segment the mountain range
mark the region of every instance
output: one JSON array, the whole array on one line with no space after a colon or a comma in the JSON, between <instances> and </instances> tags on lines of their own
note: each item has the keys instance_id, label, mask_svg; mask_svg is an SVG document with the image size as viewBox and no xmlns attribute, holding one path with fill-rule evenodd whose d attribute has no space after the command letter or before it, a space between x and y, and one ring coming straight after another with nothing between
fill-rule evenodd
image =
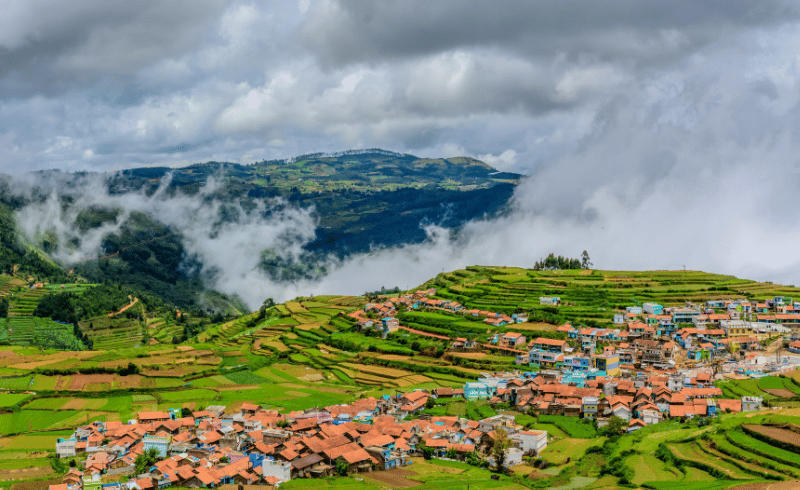
<instances>
[{"instance_id":1,"label":"mountain range","mask_svg":"<svg viewBox=\"0 0 800 490\"><path fill-rule=\"evenodd\" d=\"M436 225L457 232L466 222L502 213L522 175L501 172L481 161L466 157L430 159L376 149L325 154L308 154L285 160L264 161L248 165L224 162L206 162L179 168L156 167L134 168L107 174L68 173L55 171L37 173L29 190L20 193L13 178L4 178L0 190L0 266L4 271L46 280L84 280L96 283L116 283L156 294L180 308L203 307L212 310L245 311L246 307L234 298L212 292L203 277L203 259L187 250L185 229L147 210L136 209L126 213L120 204L80 204L85 196L75 190L86 186L87 179L98 183L109 196L164 194L164 198L194 199L215 203L216 230L235 230L242 213L255 210L267 217L288 209L307 209L314 220L314 231L302 240L289 234L282 238L287 245L263 249L258 266L273 282L311 280L326 273L326 264L377 248L423 242L426 238L425 225ZM57 194L65 223L53 228L73 227L69 240L57 230L44 229L32 236L25 235L18 221L21 209L45 202ZM104 232L96 254L74 263L64 259L68 252L85 247L85 235ZM284 249L301 242L298 253L286 254Z\"/></svg>"}]
</instances>

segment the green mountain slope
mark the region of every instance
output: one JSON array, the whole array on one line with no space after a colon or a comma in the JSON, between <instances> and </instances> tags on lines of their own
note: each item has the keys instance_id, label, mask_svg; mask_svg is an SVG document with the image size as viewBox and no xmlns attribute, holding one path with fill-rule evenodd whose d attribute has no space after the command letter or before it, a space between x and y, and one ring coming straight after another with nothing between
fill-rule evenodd
<instances>
[{"instance_id":1,"label":"green mountain slope","mask_svg":"<svg viewBox=\"0 0 800 490\"><path fill-rule=\"evenodd\" d=\"M318 225L313 239L304 246L300 257L287 258L266 249L260 266L275 282L311 279L325 273L324 265L331 255L340 259L375 248L422 242L427 237L422 225L433 224L455 230L470 220L502 213L521 175L499 172L483 162L469 158L429 159L379 150L358 150L331 155L309 154L286 161L265 161L250 165L210 162L179 168L138 168L101 176L111 195L140 192L150 195L160 189L166 196L196 196L204 188L201 199L221 202L219 223L237 223L237 213L226 214L227 204L252 210L262 202L267 210L275 209L277 197L287 206L314 209ZM201 264L187 254L182 230L163 224L158 217L134 211L118 231L104 237L102 256L76 264L55 264L48 258L62 247L77 246L72 243L59 243L50 236L31 237L33 243L17 233L12 213L30 203L47 199L52 194L46 190L35 191L26 199L12 197L7 187L0 202L0 231L5 233L0 255L0 266L10 273L15 265L38 279L65 280L65 269L93 283L118 283L158 295L166 301L183 308L195 307L212 297L213 310L236 314L244 307L233 298L205 294L205 287L197 273ZM82 210L71 225L84 232L114 221L121 211L97 206ZM59 174L63 186L79 188L81 175ZM61 197L64 210L73 205L73 198ZM209 194L207 184L214 180L214 191Z\"/></svg>"}]
</instances>

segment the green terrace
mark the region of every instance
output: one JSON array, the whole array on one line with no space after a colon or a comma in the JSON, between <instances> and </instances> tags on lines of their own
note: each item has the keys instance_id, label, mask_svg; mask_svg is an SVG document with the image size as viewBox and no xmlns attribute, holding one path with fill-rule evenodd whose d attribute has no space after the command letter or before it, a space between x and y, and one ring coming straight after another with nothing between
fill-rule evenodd
<instances>
[{"instance_id":1,"label":"green terrace","mask_svg":"<svg viewBox=\"0 0 800 490\"><path fill-rule=\"evenodd\" d=\"M436 297L460 302L468 309L477 309L509 314L532 309L532 319L550 323L579 322L606 324L612 322L614 310L646 302L657 302L666 306L682 305L687 301L699 303L714 299L742 298L760 300L777 296L800 297L800 288L743 280L730 276L693 271L647 271L555 270L531 270L516 268L474 266L440 275L422 285L420 289L437 288ZM539 297L561 297L561 307L539 305Z\"/></svg>"}]
</instances>

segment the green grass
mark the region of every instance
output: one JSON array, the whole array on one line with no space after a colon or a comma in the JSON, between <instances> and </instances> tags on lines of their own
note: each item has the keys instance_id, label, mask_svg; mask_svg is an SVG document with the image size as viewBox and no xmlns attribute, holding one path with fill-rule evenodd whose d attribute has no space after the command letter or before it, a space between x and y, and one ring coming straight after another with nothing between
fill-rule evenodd
<instances>
[{"instance_id":1,"label":"green grass","mask_svg":"<svg viewBox=\"0 0 800 490\"><path fill-rule=\"evenodd\" d=\"M29 411L24 410L19 412L8 414L0 414L0 433L7 434L34 431L39 431L52 428L59 428L64 427L64 422L70 419L74 419L82 413L78 411L64 411L46 412L29 410ZM82 419L80 423L86 423Z\"/></svg>"},{"instance_id":2,"label":"green grass","mask_svg":"<svg viewBox=\"0 0 800 490\"><path fill-rule=\"evenodd\" d=\"M779 377L773 376L768 376L762 378L758 380L758 385L759 389L785 389L783 379Z\"/></svg>"},{"instance_id":3,"label":"green grass","mask_svg":"<svg viewBox=\"0 0 800 490\"><path fill-rule=\"evenodd\" d=\"M587 419L581 419L574 417L570 417L555 415L540 415L538 419L540 423L549 423L554 425L573 438L592 438L596 437L597 433L590 421Z\"/></svg>"},{"instance_id":4,"label":"green grass","mask_svg":"<svg viewBox=\"0 0 800 490\"><path fill-rule=\"evenodd\" d=\"M24 458L18 459L0 460L0 470L9 470L36 467L43 467L50 466L50 460L46 458L36 458L32 459ZM51 448L47 448L52 450L56 444L54 442Z\"/></svg>"},{"instance_id":5,"label":"green grass","mask_svg":"<svg viewBox=\"0 0 800 490\"><path fill-rule=\"evenodd\" d=\"M4 340L13 345L29 345L47 349L52 348L67 350L84 350L85 346L73 333L72 326L59 323L47 318L41 318L30 316L17 316L0 320L0 340ZM29 311L17 311L21 314L32 315L33 309Z\"/></svg>"},{"instance_id":6,"label":"green grass","mask_svg":"<svg viewBox=\"0 0 800 490\"><path fill-rule=\"evenodd\" d=\"M21 377L0 379L0 389L17 390L28 390L31 382L31 376L23 376Z\"/></svg>"},{"instance_id":7,"label":"green grass","mask_svg":"<svg viewBox=\"0 0 800 490\"><path fill-rule=\"evenodd\" d=\"M294 479L287 482L281 483L280 488L292 490L312 490L330 488L340 490L348 490L352 489L361 490L380 490L381 487L362 481L355 480L355 477L349 477L347 478L331 478L309 479Z\"/></svg>"},{"instance_id":8,"label":"green grass","mask_svg":"<svg viewBox=\"0 0 800 490\"><path fill-rule=\"evenodd\" d=\"M549 437L561 437L559 438L570 437L566 433L556 426L552 424L540 423L535 423L531 425L531 429L536 430L542 430L547 432Z\"/></svg>"},{"instance_id":9,"label":"green grass","mask_svg":"<svg viewBox=\"0 0 800 490\"><path fill-rule=\"evenodd\" d=\"M69 400L68 398L39 398L41 399L36 399L25 405L25 410L57 410L66 404Z\"/></svg>"},{"instance_id":10,"label":"green grass","mask_svg":"<svg viewBox=\"0 0 800 490\"><path fill-rule=\"evenodd\" d=\"M0 408L11 407L20 404L26 400L31 398L34 396L30 394L18 394L0 393Z\"/></svg>"},{"instance_id":11,"label":"green grass","mask_svg":"<svg viewBox=\"0 0 800 490\"><path fill-rule=\"evenodd\" d=\"M205 389L190 389L188 390L164 392L159 395L164 402L183 402L207 400L212 400L217 396L217 392Z\"/></svg>"},{"instance_id":12,"label":"green grass","mask_svg":"<svg viewBox=\"0 0 800 490\"><path fill-rule=\"evenodd\" d=\"M681 479L684 475L676 468L671 468L651 454L644 455L640 454L636 454L626 459L625 463L634 470L635 475L632 481L636 486L646 482L657 481L673 481Z\"/></svg>"},{"instance_id":13,"label":"green grass","mask_svg":"<svg viewBox=\"0 0 800 490\"><path fill-rule=\"evenodd\" d=\"M733 444L726 438L724 434L717 434L712 437L716 448L730 457L737 460L750 460L753 464L757 464L765 471L773 470L794 477L800 477L800 470L793 466L781 463L771 458L758 455L751 450L743 449Z\"/></svg>"},{"instance_id":14,"label":"green grass","mask_svg":"<svg viewBox=\"0 0 800 490\"><path fill-rule=\"evenodd\" d=\"M245 370L225 375L226 378L232 381L237 384L241 384L245 385L252 384L263 384L268 382L267 380L249 370Z\"/></svg>"},{"instance_id":15,"label":"green grass","mask_svg":"<svg viewBox=\"0 0 800 490\"><path fill-rule=\"evenodd\" d=\"M791 391L796 394L800 395L800 387L795 380L790 377L783 378L784 389Z\"/></svg>"},{"instance_id":16,"label":"green grass","mask_svg":"<svg viewBox=\"0 0 800 490\"><path fill-rule=\"evenodd\" d=\"M341 381L348 384L356 384L355 381L348 376L344 373L338 370L335 369L330 371Z\"/></svg>"},{"instance_id":17,"label":"green grass","mask_svg":"<svg viewBox=\"0 0 800 490\"><path fill-rule=\"evenodd\" d=\"M543 459L555 464L559 464L563 463L569 458L573 460L580 459L588 448L597 445L602 445L606 438L583 439L565 438L549 444L541 455Z\"/></svg>"},{"instance_id":18,"label":"green grass","mask_svg":"<svg viewBox=\"0 0 800 490\"><path fill-rule=\"evenodd\" d=\"M215 380L216 376L194 379L190 381L191 386L197 388L209 388L221 386L225 384L216 379Z\"/></svg>"},{"instance_id":19,"label":"green grass","mask_svg":"<svg viewBox=\"0 0 800 490\"><path fill-rule=\"evenodd\" d=\"M768 457L780 463L794 465L800 468L800 454L785 450L771 445L758 439L753 438L741 431L737 430L730 430L725 432L726 438L734 445L741 448L745 451L751 450L754 453Z\"/></svg>"}]
</instances>

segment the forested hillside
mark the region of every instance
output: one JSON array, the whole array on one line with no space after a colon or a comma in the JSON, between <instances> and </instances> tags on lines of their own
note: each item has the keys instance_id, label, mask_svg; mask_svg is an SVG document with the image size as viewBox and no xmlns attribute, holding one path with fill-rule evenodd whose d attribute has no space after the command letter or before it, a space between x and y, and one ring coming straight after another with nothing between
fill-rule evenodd
<instances>
[{"instance_id":1,"label":"forested hillside","mask_svg":"<svg viewBox=\"0 0 800 490\"><path fill-rule=\"evenodd\" d=\"M365 150L330 155L312 154L289 160L266 161L250 165L210 162L179 168L143 168L102 175L51 173L38 175L39 181L22 193L9 178L0 182L0 270L28 281L67 282L82 281L99 284L118 284L154 295L181 308L202 308L214 312L239 314L247 310L239 299L211 292L201 276L202 260L186 250L186 229L166 224L163 217L134 209L127 213L113 205L94 204L80 209L72 219L70 211L80 203L79 191L87 178L98 178L110 196L163 194L166 198L187 199L217 203L214 230L226 227L235 232L242 213L259 210L265 220L290 209L311 211L317 226L310 238L304 238L300 253L288 257L282 252L300 238L289 234L278 241L287 246L263 250L258 266L275 282L315 278L326 273L326 265L332 257L340 259L375 248L422 242L426 237L422 224L433 224L455 230L470 220L502 212L521 176L497 171L484 163L470 158L427 159L379 150ZM67 223L60 224L75 229L75 237L60 244L57 233L42 229L36 236L25 237L15 223L15 214L27 206L43 203L60 192L60 204ZM68 251L82 246L80 237L116 224L119 219L122 223L104 235L97 253L76 262L53 260Z\"/></svg>"}]
</instances>

